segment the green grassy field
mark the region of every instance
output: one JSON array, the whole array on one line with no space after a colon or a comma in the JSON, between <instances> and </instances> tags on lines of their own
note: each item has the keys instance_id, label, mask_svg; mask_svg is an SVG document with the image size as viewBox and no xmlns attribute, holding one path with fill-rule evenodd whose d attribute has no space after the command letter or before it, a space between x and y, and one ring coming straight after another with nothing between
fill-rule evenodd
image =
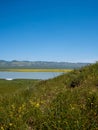
<instances>
[{"instance_id":1,"label":"green grassy field","mask_svg":"<svg viewBox=\"0 0 98 130\"><path fill-rule=\"evenodd\" d=\"M2 96L7 95L11 95L15 93L21 92L21 91L29 89L33 87L34 86L36 86L34 85L40 81L41 80L31 80L27 79L29 80L21 79L15 79L11 81L7 80L0 79L0 95L4 95Z\"/></svg>"},{"instance_id":2,"label":"green grassy field","mask_svg":"<svg viewBox=\"0 0 98 130\"><path fill-rule=\"evenodd\" d=\"M69 74L64 74L53 79L45 80L17 80L8 81L6 80L0 80L0 130L97 130L98 128L98 64L93 64L95 65L90 65L86 67L82 68L78 70L74 70L68 73Z\"/></svg>"},{"instance_id":3,"label":"green grassy field","mask_svg":"<svg viewBox=\"0 0 98 130\"><path fill-rule=\"evenodd\" d=\"M73 70L71 69L0 69L0 71L4 71L15 72L69 72Z\"/></svg>"}]
</instances>

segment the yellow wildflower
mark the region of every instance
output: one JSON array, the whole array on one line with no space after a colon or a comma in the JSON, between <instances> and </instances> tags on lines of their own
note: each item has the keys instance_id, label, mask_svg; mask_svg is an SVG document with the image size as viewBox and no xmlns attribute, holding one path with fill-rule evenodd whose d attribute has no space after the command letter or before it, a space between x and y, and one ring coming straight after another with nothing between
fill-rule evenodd
<instances>
[{"instance_id":1,"label":"yellow wildflower","mask_svg":"<svg viewBox=\"0 0 98 130\"><path fill-rule=\"evenodd\" d=\"M1 130L4 130L3 126L1 126Z\"/></svg>"},{"instance_id":2,"label":"yellow wildflower","mask_svg":"<svg viewBox=\"0 0 98 130\"><path fill-rule=\"evenodd\" d=\"M9 126L12 126L12 123L9 123Z\"/></svg>"},{"instance_id":3,"label":"yellow wildflower","mask_svg":"<svg viewBox=\"0 0 98 130\"><path fill-rule=\"evenodd\" d=\"M37 104L34 106L39 107L40 106L39 103L35 103Z\"/></svg>"}]
</instances>

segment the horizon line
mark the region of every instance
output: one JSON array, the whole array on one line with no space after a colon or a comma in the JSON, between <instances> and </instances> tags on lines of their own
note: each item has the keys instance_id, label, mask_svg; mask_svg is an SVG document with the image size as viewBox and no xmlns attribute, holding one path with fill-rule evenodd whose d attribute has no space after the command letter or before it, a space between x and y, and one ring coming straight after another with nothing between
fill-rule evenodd
<instances>
[{"instance_id":1,"label":"horizon line","mask_svg":"<svg viewBox=\"0 0 98 130\"><path fill-rule=\"evenodd\" d=\"M56 61L50 60L52 61L48 60L4 60L0 59L0 61L4 61L11 62L15 61L18 62L52 62L63 63L61 62L68 63L94 63L98 62L97 60L92 62L88 62L80 61L76 62L70 61Z\"/></svg>"}]
</instances>

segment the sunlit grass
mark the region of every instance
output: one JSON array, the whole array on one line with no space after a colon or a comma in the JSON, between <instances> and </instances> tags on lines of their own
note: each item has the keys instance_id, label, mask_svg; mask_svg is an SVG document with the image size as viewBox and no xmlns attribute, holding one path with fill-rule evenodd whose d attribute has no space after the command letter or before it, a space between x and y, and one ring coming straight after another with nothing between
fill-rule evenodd
<instances>
[{"instance_id":1,"label":"sunlit grass","mask_svg":"<svg viewBox=\"0 0 98 130\"><path fill-rule=\"evenodd\" d=\"M71 69L0 69L0 71L4 71L15 72L69 72L73 70Z\"/></svg>"}]
</instances>

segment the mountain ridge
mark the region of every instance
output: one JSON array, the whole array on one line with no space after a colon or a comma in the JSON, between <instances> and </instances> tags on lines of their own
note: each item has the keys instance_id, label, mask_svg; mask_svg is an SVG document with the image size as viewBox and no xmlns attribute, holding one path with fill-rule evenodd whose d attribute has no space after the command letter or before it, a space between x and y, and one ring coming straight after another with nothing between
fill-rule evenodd
<instances>
[{"instance_id":1,"label":"mountain ridge","mask_svg":"<svg viewBox=\"0 0 98 130\"><path fill-rule=\"evenodd\" d=\"M92 64L90 63L83 63L79 62L75 63L71 62L63 62L49 61L25 61L11 60L13 61L0 60L0 68L27 68L42 69L47 69L51 68L52 69L57 69L55 68L60 69L73 69L80 68L87 65Z\"/></svg>"}]
</instances>

